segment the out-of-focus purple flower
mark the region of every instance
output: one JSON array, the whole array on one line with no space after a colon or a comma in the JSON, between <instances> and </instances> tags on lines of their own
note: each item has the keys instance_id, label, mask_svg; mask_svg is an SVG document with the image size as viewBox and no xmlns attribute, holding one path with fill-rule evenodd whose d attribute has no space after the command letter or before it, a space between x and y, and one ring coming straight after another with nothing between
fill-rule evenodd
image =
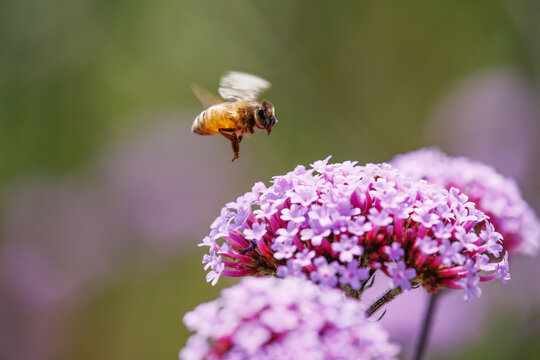
<instances>
[{"instance_id":1,"label":"out-of-focus purple flower","mask_svg":"<svg viewBox=\"0 0 540 360\"><path fill-rule=\"evenodd\" d=\"M278 275L285 276L302 274L316 283L333 287L340 286L347 289L360 290L367 280L364 271L354 271L349 267L353 261L359 269L381 270L392 278L391 285L405 290L420 284L432 293L439 287L467 289L467 293L480 293L476 290L478 281L487 281L503 274L495 265L506 266L506 257L495 261L491 266L476 266L476 259L487 254L493 257L501 251L493 244L502 241L483 229L491 229L485 215L463 194L456 189L448 191L421 180L414 180L404 176L387 164L371 164L359 166L352 162L328 165L329 158L313 164L311 169L300 166L286 175L274 177L272 187L258 186L226 206L211 227L210 236L215 242L204 240L201 245L210 247L210 254L202 261L213 270L211 278L214 284L217 276ZM247 214L240 223L233 220L239 212ZM301 203L305 209L301 218L296 203ZM469 261L475 266L465 267L465 261ZM276 209L270 213L262 209ZM463 278L472 279L464 284Z\"/></svg>"},{"instance_id":2,"label":"out-of-focus purple flower","mask_svg":"<svg viewBox=\"0 0 540 360\"><path fill-rule=\"evenodd\" d=\"M497 257L502 249L500 241L503 237L502 247L511 253L519 253L527 255L533 255L537 253L540 246L540 221L532 209L523 199L515 182L499 174L491 167L464 157L449 157L438 149L430 148L425 148L395 157L392 161L392 165L404 173L418 179L423 179L449 189L454 187L459 189L468 196L469 200L477 204L478 208L488 215L493 226L487 225L485 229L480 232L485 241L483 246L490 248L490 253ZM477 247L475 234L462 231L457 234L464 247ZM460 212L459 217L464 217Z\"/></svg>"},{"instance_id":3,"label":"out-of-focus purple flower","mask_svg":"<svg viewBox=\"0 0 540 360\"><path fill-rule=\"evenodd\" d=\"M246 278L236 285L222 291L222 296L216 300L198 306L184 316L184 322L188 329L196 332L188 340L186 346L180 351L180 358L186 360L215 359L384 359L395 359L400 348L389 342L387 335L377 322L370 321L365 317L364 310L358 301L344 297L338 290L322 291L312 283L300 279Z\"/></svg>"},{"instance_id":4,"label":"out-of-focus purple flower","mask_svg":"<svg viewBox=\"0 0 540 360\"><path fill-rule=\"evenodd\" d=\"M536 172L534 164L538 163L538 135L540 131L540 110L537 98L537 89L528 76L518 69L503 67L479 71L464 79L455 86L437 107L429 123L426 138L429 144L438 144L450 154L467 156L495 167L497 171L516 180L522 185L535 184Z\"/></svg>"},{"instance_id":5,"label":"out-of-focus purple flower","mask_svg":"<svg viewBox=\"0 0 540 360\"><path fill-rule=\"evenodd\" d=\"M187 240L193 239L208 220L207 209L214 208L227 199L220 188L214 186L214 179L221 177L220 183L225 186L232 185L233 174L239 171L218 160L214 155L220 145L204 144L197 152L198 162L193 162L192 148L199 146L199 141L185 130L185 124L177 116L169 120L154 121L142 131L105 151L98 164L86 173L91 176L41 177L20 180L2 188L0 247L0 359L46 360L59 358L67 344L66 339L71 330L73 312L134 269L146 271L157 264L164 263L185 249ZM208 276L209 281L217 281L223 263L216 262L212 265L219 271ZM193 163L187 172L185 165L189 160ZM216 242L208 236L208 244Z\"/></svg>"},{"instance_id":6,"label":"out-of-focus purple flower","mask_svg":"<svg viewBox=\"0 0 540 360\"><path fill-rule=\"evenodd\" d=\"M185 124L176 117L174 118L155 122L138 133L133 135L126 140L116 143L105 152L98 162L98 180L103 194L108 197L109 205L117 215L116 222L122 222L122 226L137 239L148 241L152 247L170 250L182 245L179 237L196 236L206 224L208 208L212 208L226 200L221 187L216 186L215 179L219 178L219 184L225 188L233 188L233 170L228 168L214 156L218 144L200 144L200 140L189 133L185 133ZM191 149L197 149L196 162Z\"/></svg>"},{"instance_id":7,"label":"out-of-focus purple flower","mask_svg":"<svg viewBox=\"0 0 540 360\"><path fill-rule=\"evenodd\" d=\"M58 343L68 329L66 320L70 311L99 287L107 275L111 275L113 257L117 254L118 246L107 210L100 206L102 199L99 194L71 180L60 182L41 178L40 181L29 182L10 187L4 199L2 236L3 240L0 250L0 310L0 358L33 360L58 358L61 347Z\"/></svg>"}]
</instances>

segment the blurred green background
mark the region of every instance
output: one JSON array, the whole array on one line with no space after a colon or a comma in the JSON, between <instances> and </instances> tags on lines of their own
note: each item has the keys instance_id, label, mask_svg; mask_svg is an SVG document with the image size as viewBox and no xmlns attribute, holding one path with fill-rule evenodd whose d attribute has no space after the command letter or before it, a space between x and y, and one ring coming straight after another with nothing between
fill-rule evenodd
<instances>
[{"instance_id":1,"label":"blurred green background","mask_svg":"<svg viewBox=\"0 0 540 360\"><path fill-rule=\"evenodd\" d=\"M213 298L232 281L221 281L215 288L205 283L201 260L203 251L196 246L223 205L251 188L252 184L332 154L334 161L356 160L360 163L387 161L396 154L439 142L426 131L438 105L455 85L473 74L495 68L512 68L528 86L536 100L540 61L540 5L535 0L497 1L246 1L155 1L21 0L0 3L0 187L4 254L23 241L26 249L41 241L43 226L19 239L13 234L33 226L55 211L56 194L27 195L26 184L54 183L57 192L68 182L75 197L84 192L99 209L124 188L130 188L131 172L110 187L109 173L141 157L128 145L165 121L175 130L166 132L178 156L161 167L143 166L135 173L153 177L129 193L130 204L135 202L145 209L145 198L132 200L153 185L162 188L160 169L178 169L171 175L181 196L165 192L161 201L179 203L186 228L174 228L167 243L153 241L153 231L136 232L123 225L121 244L103 235L98 248L92 246L92 235L83 245L91 247L96 259L110 258L105 266L94 262L99 281L91 273L59 295L46 295L46 302L21 306L21 299L37 295L19 290L18 281L35 281L33 273L19 280L19 263L12 255L3 255L4 275L4 312L1 355L8 359L175 359L188 334L181 321L182 315L199 303ZM275 104L278 123L269 137L260 131L242 143L239 161L230 164L230 144L220 137L203 138L189 133L191 122L202 109L189 87L194 82L215 91L221 74L228 70L251 72L271 81L272 89L263 96ZM511 312L490 319L491 329L475 344L438 355L442 358L534 359L540 349L529 335L505 342L505 335L521 320ZM57 226L46 230L51 240L31 254L53 253L51 265L57 279L80 268L77 263L65 267L57 264L74 257L66 250L82 228L63 213L54 218ZM538 184L527 181L528 202L538 205ZM530 160L538 159L538 142L530 145ZM27 197L26 210L13 210L21 197ZM120 205L108 219L125 218ZM165 215L172 213L158 202L151 204ZM143 149L161 143L157 134ZM120 150L119 163L107 162ZM66 236L60 246L53 242L61 236ZM189 211L201 203L195 215ZM77 231L63 231L72 225ZM44 208L36 213L34 204Z\"/></svg>"}]
</instances>

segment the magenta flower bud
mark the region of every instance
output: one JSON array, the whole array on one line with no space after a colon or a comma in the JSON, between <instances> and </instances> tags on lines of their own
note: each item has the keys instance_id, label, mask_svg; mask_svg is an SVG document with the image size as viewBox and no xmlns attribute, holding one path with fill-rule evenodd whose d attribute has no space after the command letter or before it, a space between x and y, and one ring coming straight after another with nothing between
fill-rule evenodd
<instances>
[{"instance_id":1,"label":"magenta flower bud","mask_svg":"<svg viewBox=\"0 0 540 360\"><path fill-rule=\"evenodd\" d=\"M328 165L328 158L314 163L310 169L300 166L286 175L274 177L272 185L268 188L259 183L252 190L226 206L212 225L210 235L203 240L202 246L209 246L210 250L202 262L212 270L207 281L216 282L219 275L234 276L255 275L300 276L323 286L343 288L348 291L361 291L376 270L381 270L391 278L391 287L405 290L421 285L432 293L439 287L466 289L466 298L471 294L479 295L478 283L496 278L508 281L507 262L501 247L502 239L487 220L487 216L456 189L447 190L420 180L415 180L404 176L387 164L370 164L358 167L354 161ZM493 260L489 267L479 260L483 255Z\"/></svg>"},{"instance_id":2,"label":"magenta flower bud","mask_svg":"<svg viewBox=\"0 0 540 360\"><path fill-rule=\"evenodd\" d=\"M180 352L180 358L184 360L253 359L269 360L282 359L381 359L397 359L399 347L389 342L387 335L377 322L368 320L360 303L336 290L323 291L312 283L299 279L247 278L234 286L222 291L221 297L214 301L202 304L184 316L184 323L190 330L195 332L188 340L186 345Z\"/></svg>"},{"instance_id":3,"label":"magenta flower bud","mask_svg":"<svg viewBox=\"0 0 540 360\"><path fill-rule=\"evenodd\" d=\"M462 157L451 157L434 148L424 148L394 158L391 163L403 173L418 179L422 179L449 189L455 187L468 196L470 201L476 203L478 208L488 215L493 227L488 226L480 236L486 239L485 246L490 247L495 256L499 257L498 251L507 250L511 254L518 253L528 255L536 255L540 246L540 220L532 209L524 200L515 182L503 176L487 165ZM500 238L505 238L501 245Z\"/></svg>"}]
</instances>

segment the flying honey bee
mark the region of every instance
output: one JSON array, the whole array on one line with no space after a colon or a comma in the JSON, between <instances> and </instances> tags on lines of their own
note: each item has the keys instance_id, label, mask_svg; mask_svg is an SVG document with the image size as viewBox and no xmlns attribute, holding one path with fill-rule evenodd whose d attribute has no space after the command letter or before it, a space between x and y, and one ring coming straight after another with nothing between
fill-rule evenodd
<instances>
[{"instance_id":1,"label":"flying honey bee","mask_svg":"<svg viewBox=\"0 0 540 360\"><path fill-rule=\"evenodd\" d=\"M228 72L223 75L220 81L220 86L218 90L220 96L215 95L193 84L193 92L207 109L200 113L194 121L191 130L195 134L206 135L221 134L231 142L233 153L232 162L239 157L239 145L244 136L253 134L255 128L265 129L269 135L272 128L277 122L273 105L267 101L258 102L257 99L259 95L270 87L270 82L250 74L238 72Z\"/></svg>"}]
</instances>

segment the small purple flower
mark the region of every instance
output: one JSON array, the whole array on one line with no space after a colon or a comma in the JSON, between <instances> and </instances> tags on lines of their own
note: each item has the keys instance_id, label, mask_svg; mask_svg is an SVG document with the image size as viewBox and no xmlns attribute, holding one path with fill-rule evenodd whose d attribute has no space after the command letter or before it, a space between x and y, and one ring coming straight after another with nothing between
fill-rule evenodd
<instances>
[{"instance_id":1,"label":"small purple flower","mask_svg":"<svg viewBox=\"0 0 540 360\"><path fill-rule=\"evenodd\" d=\"M199 247L206 246L212 247L217 246L216 242L214 241L216 240L209 236L206 236L202 241L202 242L198 244Z\"/></svg>"},{"instance_id":2,"label":"small purple flower","mask_svg":"<svg viewBox=\"0 0 540 360\"><path fill-rule=\"evenodd\" d=\"M214 267L221 261L221 257L216 256L216 252L215 247L211 247L208 254L203 255L203 259L202 263L205 264L204 269L205 270L206 270L210 267Z\"/></svg>"},{"instance_id":3,"label":"small purple flower","mask_svg":"<svg viewBox=\"0 0 540 360\"><path fill-rule=\"evenodd\" d=\"M480 280L478 276L470 272L466 277L460 280L459 281L459 282L465 290L465 294L464 296L465 300L469 300L472 296L473 295L479 297L480 297L482 292L478 284Z\"/></svg>"},{"instance_id":4,"label":"small purple flower","mask_svg":"<svg viewBox=\"0 0 540 360\"><path fill-rule=\"evenodd\" d=\"M501 244L503 238L500 233L496 232L492 224L488 224L485 229L480 232L480 237L485 241L486 245L494 257L498 258L500 254L503 250L503 246Z\"/></svg>"},{"instance_id":5,"label":"small purple flower","mask_svg":"<svg viewBox=\"0 0 540 360\"><path fill-rule=\"evenodd\" d=\"M299 279L279 279L269 278L247 278L236 285L222 291L221 297L211 302L198 305L195 309L184 316L184 322L188 329L195 332L188 340L185 347L180 351L180 358L184 360L219 359L259 359L263 360L286 359L341 359L345 360L362 359L372 359L385 360L397 359L399 347L389 342L388 337L379 324L366 318L363 307L358 301L344 297L339 291L330 289L323 291L310 282Z\"/></svg>"},{"instance_id":6,"label":"small purple flower","mask_svg":"<svg viewBox=\"0 0 540 360\"><path fill-rule=\"evenodd\" d=\"M384 252L388 255L388 259L393 261L397 261L401 259L404 256L405 252L401 247L400 243L396 242L394 242L389 246L385 247Z\"/></svg>"},{"instance_id":7,"label":"small purple flower","mask_svg":"<svg viewBox=\"0 0 540 360\"><path fill-rule=\"evenodd\" d=\"M496 267L496 278L500 279L505 285L507 285L507 281L511 279L511 277L509 271L508 253L505 253L505 254L504 258L502 262L497 264Z\"/></svg>"},{"instance_id":8,"label":"small purple flower","mask_svg":"<svg viewBox=\"0 0 540 360\"><path fill-rule=\"evenodd\" d=\"M441 222L434 226L432 229L434 236L438 239L448 239L452 237L452 231L454 227L453 227L451 223L445 223Z\"/></svg>"},{"instance_id":9,"label":"small purple flower","mask_svg":"<svg viewBox=\"0 0 540 360\"><path fill-rule=\"evenodd\" d=\"M294 262L302 267L307 267L305 266L311 265L312 261L316 254L314 250L310 250L306 248L303 251L296 254L296 259L295 257Z\"/></svg>"},{"instance_id":10,"label":"small purple flower","mask_svg":"<svg viewBox=\"0 0 540 360\"><path fill-rule=\"evenodd\" d=\"M306 241L310 241L313 246L320 246L323 239L331 234L331 230L328 228L320 225L319 221L310 220L309 223L310 227L301 230L301 240Z\"/></svg>"},{"instance_id":11,"label":"small purple flower","mask_svg":"<svg viewBox=\"0 0 540 360\"><path fill-rule=\"evenodd\" d=\"M298 231L298 224L292 221L288 223L286 228L283 228L277 229L276 233L277 237L275 241L279 243L289 243L293 242L297 235Z\"/></svg>"},{"instance_id":12,"label":"small purple flower","mask_svg":"<svg viewBox=\"0 0 540 360\"><path fill-rule=\"evenodd\" d=\"M337 284L338 280L337 275L338 271L338 267L336 262L328 263L327 259L323 257L319 257L314 259L313 263L317 271L311 272L310 277L313 282L326 286L333 287Z\"/></svg>"},{"instance_id":13,"label":"small purple flower","mask_svg":"<svg viewBox=\"0 0 540 360\"><path fill-rule=\"evenodd\" d=\"M389 263L387 266L388 270L388 274L391 278L391 287L394 288L400 287L403 290L409 290L412 288L410 280L414 279L416 277L416 273L415 269L408 269L403 261L400 261L396 263Z\"/></svg>"},{"instance_id":14,"label":"small purple flower","mask_svg":"<svg viewBox=\"0 0 540 360\"><path fill-rule=\"evenodd\" d=\"M456 239L460 242L463 247L469 251L473 252L477 250L479 248L476 244L478 237L479 236L472 232L468 232L461 226L457 226L456 228L455 235Z\"/></svg>"},{"instance_id":15,"label":"small purple flower","mask_svg":"<svg viewBox=\"0 0 540 360\"><path fill-rule=\"evenodd\" d=\"M361 281L369 279L369 268L360 268L357 260L352 260L346 267L342 265L339 269L340 277L340 284L346 286L344 285L348 285L354 290L359 290L361 287Z\"/></svg>"},{"instance_id":16,"label":"small purple flower","mask_svg":"<svg viewBox=\"0 0 540 360\"><path fill-rule=\"evenodd\" d=\"M300 204L302 206L307 206L311 204L317 197L317 193L315 188L303 185L298 185L295 189L291 194L291 202Z\"/></svg>"},{"instance_id":17,"label":"small purple flower","mask_svg":"<svg viewBox=\"0 0 540 360\"><path fill-rule=\"evenodd\" d=\"M269 218L277 212L277 204L273 203L262 203L259 209L254 210L254 214L257 219L265 218Z\"/></svg>"},{"instance_id":18,"label":"small purple flower","mask_svg":"<svg viewBox=\"0 0 540 360\"><path fill-rule=\"evenodd\" d=\"M246 239L256 241L261 240L266 233L267 225L264 223L254 223L251 228L248 228L244 230L244 235Z\"/></svg>"},{"instance_id":19,"label":"small purple flower","mask_svg":"<svg viewBox=\"0 0 540 360\"><path fill-rule=\"evenodd\" d=\"M475 215L474 213L471 213L470 208L472 204L473 203L469 202L461 206L461 204L455 207L456 211L454 213L456 217L456 222L460 224L464 224L470 221L477 221L479 220Z\"/></svg>"},{"instance_id":20,"label":"small purple flower","mask_svg":"<svg viewBox=\"0 0 540 360\"><path fill-rule=\"evenodd\" d=\"M434 254L438 252L439 250L438 241L428 236L423 237L417 240L417 245L421 252L428 255Z\"/></svg>"},{"instance_id":21,"label":"small purple flower","mask_svg":"<svg viewBox=\"0 0 540 360\"><path fill-rule=\"evenodd\" d=\"M272 245L272 250L274 250L274 258L278 260L291 258L295 253L297 249L297 247L291 243L281 243L277 242Z\"/></svg>"},{"instance_id":22,"label":"small purple flower","mask_svg":"<svg viewBox=\"0 0 540 360\"><path fill-rule=\"evenodd\" d=\"M432 212L432 208L428 206L424 206L416 208L414 213L411 217L412 219L421 224L427 228L430 228L435 225L440 223L438 215Z\"/></svg>"},{"instance_id":23,"label":"small purple flower","mask_svg":"<svg viewBox=\"0 0 540 360\"><path fill-rule=\"evenodd\" d=\"M326 206L313 205L308 213L308 215L310 219L310 221L317 221L320 226L320 227L325 228L329 227L332 223L332 219L331 219L329 210Z\"/></svg>"},{"instance_id":24,"label":"small purple flower","mask_svg":"<svg viewBox=\"0 0 540 360\"><path fill-rule=\"evenodd\" d=\"M280 266L276 271L276 275L281 278L286 278L290 277L297 278L307 279L306 275L303 271L303 267L300 263L296 262L296 259L288 259L285 266Z\"/></svg>"},{"instance_id":25,"label":"small purple flower","mask_svg":"<svg viewBox=\"0 0 540 360\"><path fill-rule=\"evenodd\" d=\"M218 281L220 276L224 269L224 265L222 261L216 261L212 266L212 270L206 274L206 281L209 282L213 285L215 285Z\"/></svg>"},{"instance_id":26,"label":"small purple flower","mask_svg":"<svg viewBox=\"0 0 540 360\"><path fill-rule=\"evenodd\" d=\"M350 237L344 235L340 237L339 241L332 243L332 250L339 254L339 260L344 263L348 263L352 261L354 256L361 256L363 252L363 248L358 245L358 239L356 236Z\"/></svg>"},{"instance_id":27,"label":"small purple flower","mask_svg":"<svg viewBox=\"0 0 540 360\"><path fill-rule=\"evenodd\" d=\"M372 224L377 227L383 227L387 226L391 224L393 220L386 211L377 209L378 208L371 208L367 217Z\"/></svg>"},{"instance_id":28,"label":"small purple flower","mask_svg":"<svg viewBox=\"0 0 540 360\"><path fill-rule=\"evenodd\" d=\"M306 213L306 208L303 207L299 205L293 204L290 209L288 208L283 209L281 216L281 220L286 221L290 221L295 223L302 224L306 219L305 215Z\"/></svg>"},{"instance_id":29,"label":"small purple flower","mask_svg":"<svg viewBox=\"0 0 540 360\"><path fill-rule=\"evenodd\" d=\"M363 216L357 216L353 221L349 222L348 227L348 231L353 234L358 236L362 236L373 228L373 224L370 222L366 222L366 218Z\"/></svg>"},{"instance_id":30,"label":"small purple flower","mask_svg":"<svg viewBox=\"0 0 540 360\"><path fill-rule=\"evenodd\" d=\"M440 256L441 258L442 264L448 267L452 266L452 264L462 265L466 259L462 252L464 246L459 242L452 242L448 239L444 239L439 247Z\"/></svg>"},{"instance_id":31,"label":"small purple flower","mask_svg":"<svg viewBox=\"0 0 540 360\"><path fill-rule=\"evenodd\" d=\"M250 214L250 213L247 209L242 206L241 206L236 209L236 212L232 219L232 224L234 224L233 228L236 229L242 227L247 220Z\"/></svg>"}]
</instances>

